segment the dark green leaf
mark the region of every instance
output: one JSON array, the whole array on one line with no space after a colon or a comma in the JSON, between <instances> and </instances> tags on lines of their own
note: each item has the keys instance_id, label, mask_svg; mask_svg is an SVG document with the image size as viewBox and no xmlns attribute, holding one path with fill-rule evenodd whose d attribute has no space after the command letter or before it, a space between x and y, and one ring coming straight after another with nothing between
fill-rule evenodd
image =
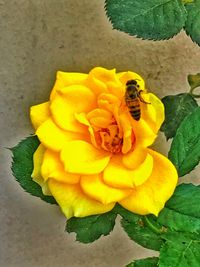
<instances>
[{"instance_id":1,"label":"dark green leaf","mask_svg":"<svg viewBox=\"0 0 200 267\"><path fill-rule=\"evenodd\" d=\"M185 5L186 9L188 13L188 17L185 26L186 33L191 37L191 39L199 45L200 45L200 0L195 0L191 3L189 3Z\"/></svg>"},{"instance_id":2,"label":"dark green leaf","mask_svg":"<svg viewBox=\"0 0 200 267\"><path fill-rule=\"evenodd\" d=\"M160 130L164 132L167 139L174 137L178 128L180 125L183 119L195 109L198 105L196 101L190 94L186 93L181 93L183 94L174 95L170 95L163 98L162 101L165 107L165 120Z\"/></svg>"},{"instance_id":3,"label":"dark green leaf","mask_svg":"<svg viewBox=\"0 0 200 267\"><path fill-rule=\"evenodd\" d=\"M131 35L135 35L144 39L160 40L164 39L168 39L172 37L180 31L184 27L187 16L186 10L182 1L178 0L150 0L146 1L130 0L105 0L105 7L107 15L111 21L114 28L125 32Z\"/></svg>"},{"instance_id":4,"label":"dark green leaf","mask_svg":"<svg viewBox=\"0 0 200 267\"><path fill-rule=\"evenodd\" d=\"M180 184L176 189L174 194L170 200L166 204L165 208L160 213L158 218L158 222L162 225L171 229L171 230L178 231L196 233L200 233L200 187L192 184Z\"/></svg>"},{"instance_id":5,"label":"dark green leaf","mask_svg":"<svg viewBox=\"0 0 200 267\"><path fill-rule=\"evenodd\" d=\"M143 216L137 215L122 208L118 209L118 213L122 216L121 224L123 228L130 238L142 246L146 248L152 249L155 250L160 250L161 246L163 245L163 241L160 237L160 234L163 233L164 229L159 225L157 223L154 217L152 216Z\"/></svg>"},{"instance_id":6,"label":"dark green leaf","mask_svg":"<svg viewBox=\"0 0 200 267\"><path fill-rule=\"evenodd\" d=\"M24 190L32 195L39 197L43 200L49 203L53 204L57 204L54 198L50 196L47 196L43 195L42 191L40 186L32 180L31 176L33 169L33 155L35 151L39 145L39 141L36 136L31 136L22 141L15 147L11 149L13 155L12 172L16 179Z\"/></svg>"},{"instance_id":7,"label":"dark green leaf","mask_svg":"<svg viewBox=\"0 0 200 267\"><path fill-rule=\"evenodd\" d=\"M115 220L117 215L113 212L111 211L101 215L87 216L89 217L80 218L72 217L71 219L67 220L66 230L68 233L73 232L77 233L76 234L76 240L81 242L84 243L90 243L98 239L102 235L106 236L107 235L113 230L115 224Z\"/></svg>"},{"instance_id":8,"label":"dark green leaf","mask_svg":"<svg viewBox=\"0 0 200 267\"><path fill-rule=\"evenodd\" d=\"M191 184L184 184L178 185L173 195L170 199L166 204L166 207L171 209L172 208L178 212L195 217L200 218L200 186L196 186L190 183Z\"/></svg>"},{"instance_id":9,"label":"dark green leaf","mask_svg":"<svg viewBox=\"0 0 200 267\"><path fill-rule=\"evenodd\" d=\"M185 118L178 129L176 134L173 140L169 153L169 158L173 163L176 167L180 176L183 176L193 170L195 166L199 163L200 157L200 107L198 107L190 114Z\"/></svg>"},{"instance_id":10,"label":"dark green leaf","mask_svg":"<svg viewBox=\"0 0 200 267\"><path fill-rule=\"evenodd\" d=\"M150 258L149 258L138 260L136 260L126 266L127 267L157 267L158 265L158 258L154 257Z\"/></svg>"},{"instance_id":11,"label":"dark green leaf","mask_svg":"<svg viewBox=\"0 0 200 267\"><path fill-rule=\"evenodd\" d=\"M199 267L200 265L200 239L198 235L194 236L192 236L180 233L170 233L162 236L167 239L165 244L160 251L159 266L160 267Z\"/></svg>"}]
</instances>

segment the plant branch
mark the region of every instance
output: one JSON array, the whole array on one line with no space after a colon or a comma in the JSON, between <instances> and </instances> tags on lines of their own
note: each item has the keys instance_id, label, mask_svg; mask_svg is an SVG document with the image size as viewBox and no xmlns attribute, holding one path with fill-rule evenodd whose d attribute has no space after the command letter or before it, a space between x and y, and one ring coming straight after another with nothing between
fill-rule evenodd
<instances>
[{"instance_id":1,"label":"plant branch","mask_svg":"<svg viewBox=\"0 0 200 267\"><path fill-rule=\"evenodd\" d=\"M165 230L164 227L160 228L157 227L153 224L152 223L147 216L144 216L144 219L146 223L152 231L156 233L156 234L160 234L164 232L166 232L166 228Z\"/></svg>"}]
</instances>

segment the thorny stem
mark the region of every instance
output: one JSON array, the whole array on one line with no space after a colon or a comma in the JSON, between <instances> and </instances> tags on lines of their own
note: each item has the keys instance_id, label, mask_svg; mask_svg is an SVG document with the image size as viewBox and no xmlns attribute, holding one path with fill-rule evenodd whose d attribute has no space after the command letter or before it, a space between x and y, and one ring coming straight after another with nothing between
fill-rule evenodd
<instances>
[{"instance_id":1,"label":"thorny stem","mask_svg":"<svg viewBox=\"0 0 200 267\"><path fill-rule=\"evenodd\" d=\"M182 0L182 2L185 6L185 4L194 2L194 0Z\"/></svg>"},{"instance_id":2,"label":"thorny stem","mask_svg":"<svg viewBox=\"0 0 200 267\"><path fill-rule=\"evenodd\" d=\"M162 227L161 228L157 228L156 226L151 223L147 216L144 216L144 219L146 223L152 231L156 233L157 234L162 234L160 233L166 232L166 228Z\"/></svg>"}]
</instances>

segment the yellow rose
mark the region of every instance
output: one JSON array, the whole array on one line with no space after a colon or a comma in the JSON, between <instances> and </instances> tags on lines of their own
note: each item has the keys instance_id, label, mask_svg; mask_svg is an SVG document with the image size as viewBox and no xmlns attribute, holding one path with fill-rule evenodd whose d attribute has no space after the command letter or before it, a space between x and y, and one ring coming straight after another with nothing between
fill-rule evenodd
<instances>
[{"instance_id":1,"label":"yellow rose","mask_svg":"<svg viewBox=\"0 0 200 267\"><path fill-rule=\"evenodd\" d=\"M97 66L87 74L58 72L56 82L50 96L50 101L31 107L30 116L37 135L41 143L34 155L34 169L32 175L33 180L41 185L44 195L53 195L67 218L74 216L81 217L108 212L118 203L125 208L135 213L143 215L151 213L157 215L164 206L165 202L171 197L177 183L177 172L171 162L164 156L148 148L154 141L158 131L164 119L164 108L162 103L154 94L146 92L144 81L138 74L129 71L116 74L115 70L108 70ZM140 102L141 118L137 121L131 115L125 100L126 82L135 79L142 90L141 96L148 104Z\"/></svg>"}]
</instances>

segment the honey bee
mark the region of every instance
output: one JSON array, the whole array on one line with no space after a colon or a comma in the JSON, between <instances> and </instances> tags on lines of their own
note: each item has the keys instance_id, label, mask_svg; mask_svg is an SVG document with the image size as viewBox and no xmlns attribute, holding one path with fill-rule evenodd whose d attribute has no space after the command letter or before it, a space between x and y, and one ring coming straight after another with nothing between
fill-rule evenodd
<instances>
[{"instance_id":1,"label":"honey bee","mask_svg":"<svg viewBox=\"0 0 200 267\"><path fill-rule=\"evenodd\" d=\"M141 92L144 90L140 90L140 88L137 82L137 80L128 80L126 84L125 101L131 115L134 120L139 121L141 116L141 109L140 102L142 102L146 104L151 104L147 102L141 97Z\"/></svg>"}]
</instances>

